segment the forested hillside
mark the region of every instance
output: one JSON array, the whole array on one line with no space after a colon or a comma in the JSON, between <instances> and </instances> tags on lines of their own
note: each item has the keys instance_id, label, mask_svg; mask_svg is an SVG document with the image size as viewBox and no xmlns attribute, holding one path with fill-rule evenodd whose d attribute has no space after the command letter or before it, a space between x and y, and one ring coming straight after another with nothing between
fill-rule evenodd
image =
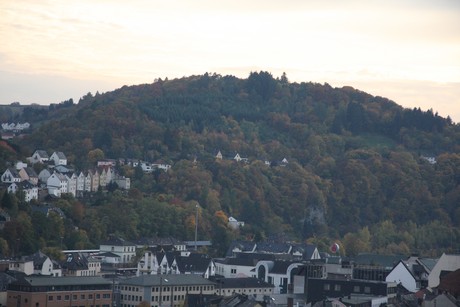
<instances>
[{"instance_id":1,"label":"forested hillside","mask_svg":"<svg viewBox=\"0 0 460 307\"><path fill-rule=\"evenodd\" d=\"M24 159L36 149L63 151L77 170L94 166L98 158L126 158L150 161L162 160L172 165L172 170L145 174L136 169L117 166L120 172L132 178L132 187L128 194L119 191L101 192L90 199L78 200L68 197L55 202L66 213L67 219L46 218L30 211L30 206L14 196L2 196L2 206L13 217L3 230L0 245L3 253L27 253L39 247L94 248L112 232L129 239L153 236L173 236L179 239L194 239L195 207L199 205L199 239L211 239L214 244L213 254L220 256L233 238L261 240L281 232L291 240L315 242L323 251L333 242L340 242L342 252L350 255L367 251L394 253L418 253L429 255L460 249L460 126L429 111L404 109L386 98L376 97L350 87L333 88L327 84L289 82L286 75L276 78L267 72L250 73L248 79L208 74L172 80L157 80L152 84L125 87L103 94L87 94L76 104L69 100L46 110L24 109L22 115L15 115L15 120L27 120L32 123L33 132L0 147L1 166L15 158ZM226 221L230 215L246 223L239 231L230 230ZM230 160L237 154L248 159L247 163ZM219 150L225 156L221 161L214 157ZM431 164L423 157L434 157L437 163ZM284 166L279 163L284 157L289 163Z\"/></svg>"}]
</instances>

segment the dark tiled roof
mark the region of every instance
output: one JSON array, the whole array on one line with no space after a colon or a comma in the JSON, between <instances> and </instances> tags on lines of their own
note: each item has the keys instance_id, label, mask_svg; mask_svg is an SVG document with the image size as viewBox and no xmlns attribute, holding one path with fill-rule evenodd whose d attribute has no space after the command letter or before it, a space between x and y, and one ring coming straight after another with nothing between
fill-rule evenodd
<instances>
[{"instance_id":1,"label":"dark tiled roof","mask_svg":"<svg viewBox=\"0 0 460 307\"><path fill-rule=\"evenodd\" d=\"M407 256L399 255L388 255L368 254L360 254L354 258L355 262L358 265L367 265L374 266L378 267L378 266L391 269L401 260L407 259Z\"/></svg>"},{"instance_id":2,"label":"dark tiled roof","mask_svg":"<svg viewBox=\"0 0 460 307\"><path fill-rule=\"evenodd\" d=\"M73 271L78 270L87 270L88 268L88 260L80 253L74 252L76 253L70 253L66 255L66 259L62 264L62 268L65 269Z\"/></svg>"},{"instance_id":3,"label":"dark tiled roof","mask_svg":"<svg viewBox=\"0 0 460 307\"><path fill-rule=\"evenodd\" d=\"M49 158L49 157L48 153L44 150L36 150L35 152L40 155L41 158Z\"/></svg>"},{"instance_id":4,"label":"dark tiled roof","mask_svg":"<svg viewBox=\"0 0 460 307\"><path fill-rule=\"evenodd\" d=\"M121 246L135 246L135 244L131 242L125 240L121 238L114 236L110 236L108 240L100 244L102 245L106 245Z\"/></svg>"},{"instance_id":5,"label":"dark tiled roof","mask_svg":"<svg viewBox=\"0 0 460 307\"><path fill-rule=\"evenodd\" d=\"M218 259L214 261L217 262L229 265L246 266L255 266L257 263L259 261L253 258L227 258L223 259Z\"/></svg>"},{"instance_id":6,"label":"dark tiled roof","mask_svg":"<svg viewBox=\"0 0 460 307\"><path fill-rule=\"evenodd\" d=\"M287 253L290 251L291 245L286 243L271 243L259 242L261 243L257 243L257 251L261 252L272 253L277 253L275 254L282 253Z\"/></svg>"},{"instance_id":7,"label":"dark tiled roof","mask_svg":"<svg viewBox=\"0 0 460 307\"><path fill-rule=\"evenodd\" d=\"M113 281L99 277L67 277L69 276L63 277L41 277L27 276L21 280L11 283L13 284L17 284L31 286L53 286L58 285L62 286L83 285L107 285L107 284L111 285Z\"/></svg>"},{"instance_id":8,"label":"dark tiled roof","mask_svg":"<svg viewBox=\"0 0 460 307\"><path fill-rule=\"evenodd\" d=\"M208 255L200 254L191 254L188 256L180 256L176 257L176 261L180 271L181 273L187 272L204 273L207 269L212 259L207 256Z\"/></svg>"}]
</instances>

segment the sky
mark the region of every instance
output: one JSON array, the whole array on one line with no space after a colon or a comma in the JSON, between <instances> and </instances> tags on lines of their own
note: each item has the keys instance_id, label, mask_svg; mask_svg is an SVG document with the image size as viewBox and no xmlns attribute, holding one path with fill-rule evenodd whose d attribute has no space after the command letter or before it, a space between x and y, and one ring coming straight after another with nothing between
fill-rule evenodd
<instances>
[{"instance_id":1,"label":"sky","mask_svg":"<svg viewBox=\"0 0 460 307\"><path fill-rule=\"evenodd\" d=\"M350 86L377 96L386 97L407 108L419 107L423 110L431 109L445 117L450 116L454 122L460 123L460 0L454 0L222 0L130 0L0 0L0 104L8 104L12 102L45 104L56 103L72 98L76 101L87 93L111 91L124 85L150 83L159 78L177 78L209 72L246 78L252 71L270 71L276 78L285 72L290 82L308 82L327 83L334 87Z\"/></svg>"}]
</instances>

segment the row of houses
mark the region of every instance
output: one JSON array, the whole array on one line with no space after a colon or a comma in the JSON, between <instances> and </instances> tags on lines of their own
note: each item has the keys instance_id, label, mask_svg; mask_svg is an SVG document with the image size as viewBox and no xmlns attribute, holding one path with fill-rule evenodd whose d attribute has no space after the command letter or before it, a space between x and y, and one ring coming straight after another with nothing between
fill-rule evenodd
<instances>
[{"instance_id":1,"label":"row of houses","mask_svg":"<svg viewBox=\"0 0 460 307\"><path fill-rule=\"evenodd\" d=\"M127 190L130 189L130 178L118 175L115 171L114 167L106 165L90 170L77 172L67 166L67 159L63 152L54 152L50 157L44 150L37 150L28 160L31 164L42 163L48 166L43 169L37 174L33 167L29 167L27 163L21 162L16 163L14 167L7 168L2 174L0 178L1 182L5 185L8 193L15 193L21 190L24 194L25 201L29 202L33 199L39 200L40 195L51 195L55 197L60 197L65 193L71 194L75 197L79 197L87 193L97 192L100 188L104 189L110 184L116 184L118 188Z\"/></svg>"},{"instance_id":2,"label":"row of houses","mask_svg":"<svg viewBox=\"0 0 460 307\"><path fill-rule=\"evenodd\" d=\"M219 150L215 155L216 160L232 160L238 162L249 163L249 159L246 157L242 157L238 152L231 156L225 159L221 151ZM288 164L288 160L285 158L281 159L283 160L277 161L272 161L266 160L268 159L263 160L265 165L270 166L285 166Z\"/></svg>"}]
</instances>

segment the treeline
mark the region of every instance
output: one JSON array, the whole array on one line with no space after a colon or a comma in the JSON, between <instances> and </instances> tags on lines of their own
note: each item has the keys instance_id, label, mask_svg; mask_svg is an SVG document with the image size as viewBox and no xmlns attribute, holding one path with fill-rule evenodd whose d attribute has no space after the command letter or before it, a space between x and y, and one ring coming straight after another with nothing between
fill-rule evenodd
<instances>
[{"instance_id":1,"label":"treeline","mask_svg":"<svg viewBox=\"0 0 460 307\"><path fill-rule=\"evenodd\" d=\"M74 230L64 227L63 244L69 248L77 246L95 246L113 231L131 240L141 236L170 235L189 240L194 230L194 212L196 203L200 208L199 230L202 237L216 240L216 254L222 253L228 241L236 237L260 240L282 231L298 241L313 240L323 247L338 239L349 254L370 250L377 251L426 252L459 249L460 201L460 127L430 111L404 109L388 99L373 96L351 88L333 88L327 84L307 83L290 83L286 75L276 78L267 72L252 72L247 79L209 74L172 80L158 80L152 84L126 87L104 94L87 94L76 104L65 102L58 108L48 110L48 115L34 132L15 143L19 157L29 155L36 149L61 150L78 170L94 164L94 151L98 151L98 157L143 159L149 161L161 159L173 165L171 171L147 174L128 168L119 169L121 173L133 178L131 194L127 196L118 191L102 194L81 204L85 209L81 219L75 219L70 209L68 217L79 230L79 239L69 239ZM245 228L235 232L225 226L225 220L229 215L246 222ZM284 158L290 161L286 167L265 165L264 160L279 161ZM249 159L248 165L227 160L237 153ZM394 235L383 238L380 224L395 228ZM44 236L42 240L35 238L31 242L55 245L57 239ZM224 161L216 161L215 155L219 149L225 157ZM421 156L435 157L437 164L431 164ZM27 210L18 210L14 222L21 213L28 215ZM69 199L70 205L77 201Z\"/></svg>"}]
</instances>

